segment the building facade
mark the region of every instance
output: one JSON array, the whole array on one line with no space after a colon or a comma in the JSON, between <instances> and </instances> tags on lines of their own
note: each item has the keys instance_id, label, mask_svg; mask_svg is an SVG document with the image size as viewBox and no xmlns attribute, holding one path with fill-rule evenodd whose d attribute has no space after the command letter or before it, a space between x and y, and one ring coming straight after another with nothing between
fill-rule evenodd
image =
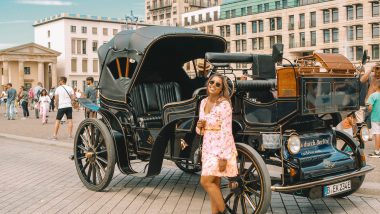
<instances>
[{"instance_id":1,"label":"building facade","mask_svg":"<svg viewBox=\"0 0 380 214\"><path fill-rule=\"evenodd\" d=\"M146 4L145 13L145 19L146 23L151 24L157 25L176 26L183 26L182 14L188 12L195 11L201 9L219 5L222 3L222 0L145 0L145 6Z\"/></svg>"},{"instance_id":2,"label":"building facade","mask_svg":"<svg viewBox=\"0 0 380 214\"><path fill-rule=\"evenodd\" d=\"M69 85L83 92L86 86L85 81L86 77L91 76L97 81L99 77L99 62L97 52L99 46L111 40L113 36L122 30L129 29L133 29L146 25L141 23L131 24L122 19L118 19L114 18L62 13L58 15L39 20L34 23L34 33L35 43L56 50L62 54L58 57L57 68L58 76L67 76Z\"/></svg>"},{"instance_id":3,"label":"building facade","mask_svg":"<svg viewBox=\"0 0 380 214\"><path fill-rule=\"evenodd\" d=\"M34 43L30 43L0 50L0 77L1 85L4 86L8 83L12 83L13 86L17 91L21 85L27 89L36 86L39 81L48 89L57 84L57 58L61 53ZM1 86L0 91L4 88Z\"/></svg>"},{"instance_id":4,"label":"building facade","mask_svg":"<svg viewBox=\"0 0 380 214\"><path fill-rule=\"evenodd\" d=\"M363 50L368 50L369 55L372 63L380 60L379 54L380 34L379 26L380 20L379 1L357 0L242 0L220 5L220 15L218 21L213 21L190 24L187 27L193 28L201 30L213 27L211 31L215 34L222 36L227 40L228 47L228 51L232 52L255 53L270 54L273 43L284 43L284 56L292 60L298 57L311 54L315 51L330 53L339 53L344 55L352 61L357 62L362 56ZM196 17L197 13L192 15Z\"/></svg>"}]
</instances>

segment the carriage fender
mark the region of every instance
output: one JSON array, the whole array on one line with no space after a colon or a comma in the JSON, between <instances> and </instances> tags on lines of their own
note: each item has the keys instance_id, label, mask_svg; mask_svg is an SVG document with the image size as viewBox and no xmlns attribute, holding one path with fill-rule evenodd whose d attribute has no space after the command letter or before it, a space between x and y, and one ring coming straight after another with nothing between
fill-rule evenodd
<instances>
[{"instance_id":1,"label":"carriage fender","mask_svg":"<svg viewBox=\"0 0 380 214\"><path fill-rule=\"evenodd\" d=\"M196 121L198 118L198 116L193 116L195 117L179 118L174 120L164 126L160 131L153 145L150 158L148 170L146 177L154 176L159 174L161 172L164 155L167 146L170 139L170 138L174 136L177 123L182 120L194 118Z\"/></svg>"}]
</instances>

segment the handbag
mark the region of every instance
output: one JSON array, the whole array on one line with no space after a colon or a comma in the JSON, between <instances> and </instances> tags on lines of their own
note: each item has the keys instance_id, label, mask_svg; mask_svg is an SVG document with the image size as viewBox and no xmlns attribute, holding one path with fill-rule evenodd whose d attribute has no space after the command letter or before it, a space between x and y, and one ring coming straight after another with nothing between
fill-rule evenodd
<instances>
[{"instance_id":1,"label":"handbag","mask_svg":"<svg viewBox=\"0 0 380 214\"><path fill-rule=\"evenodd\" d=\"M64 86L62 86L69 96L71 100L71 104L74 109L77 109L79 107L79 103L77 99L75 98L73 99L71 95L69 93Z\"/></svg>"}]
</instances>

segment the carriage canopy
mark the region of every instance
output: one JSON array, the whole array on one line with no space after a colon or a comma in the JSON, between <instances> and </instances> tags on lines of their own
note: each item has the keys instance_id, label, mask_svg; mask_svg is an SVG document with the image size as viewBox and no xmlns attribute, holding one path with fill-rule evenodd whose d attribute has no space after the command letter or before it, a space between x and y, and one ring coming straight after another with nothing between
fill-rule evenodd
<instances>
[{"instance_id":1,"label":"carriage canopy","mask_svg":"<svg viewBox=\"0 0 380 214\"><path fill-rule=\"evenodd\" d=\"M226 43L224 39L218 36L205 34L196 30L176 27L153 26L132 30L122 31L116 35L112 40L100 47L98 51L101 70L100 78L99 82L100 92L103 97L112 101L121 102L125 102L127 93L132 89L133 85L144 82L169 82L174 81L179 83L184 82L189 78L183 68L184 63L197 58L203 58L206 52L224 52L226 48Z\"/></svg>"}]
</instances>

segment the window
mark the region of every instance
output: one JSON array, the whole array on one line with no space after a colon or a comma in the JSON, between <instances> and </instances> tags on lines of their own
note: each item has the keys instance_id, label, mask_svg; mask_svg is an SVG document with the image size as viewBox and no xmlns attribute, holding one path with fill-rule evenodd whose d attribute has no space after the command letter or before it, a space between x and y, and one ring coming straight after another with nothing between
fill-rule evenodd
<instances>
[{"instance_id":1,"label":"window","mask_svg":"<svg viewBox=\"0 0 380 214\"><path fill-rule=\"evenodd\" d=\"M50 48L51 48L51 43L49 41L47 47Z\"/></svg>"},{"instance_id":2,"label":"window","mask_svg":"<svg viewBox=\"0 0 380 214\"><path fill-rule=\"evenodd\" d=\"M87 27L83 26L81 28L81 32L85 34L87 33Z\"/></svg>"},{"instance_id":3,"label":"window","mask_svg":"<svg viewBox=\"0 0 380 214\"><path fill-rule=\"evenodd\" d=\"M347 6L346 10L347 12L347 20L353 20L354 16L353 11L353 6Z\"/></svg>"},{"instance_id":4,"label":"window","mask_svg":"<svg viewBox=\"0 0 380 214\"><path fill-rule=\"evenodd\" d=\"M305 27L305 14L303 13L299 15L300 20L299 21L299 29L304 29Z\"/></svg>"},{"instance_id":5,"label":"window","mask_svg":"<svg viewBox=\"0 0 380 214\"><path fill-rule=\"evenodd\" d=\"M86 59L82 59L82 71L83 73L87 73L88 71L88 60Z\"/></svg>"},{"instance_id":6,"label":"window","mask_svg":"<svg viewBox=\"0 0 380 214\"><path fill-rule=\"evenodd\" d=\"M82 54L86 54L86 40L82 40Z\"/></svg>"},{"instance_id":7,"label":"window","mask_svg":"<svg viewBox=\"0 0 380 214\"><path fill-rule=\"evenodd\" d=\"M71 39L71 53L74 54L75 54L75 49L76 51L75 47L75 43L76 43L75 39Z\"/></svg>"},{"instance_id":8,"label":"window","mask_svg":"<svg viewBox=\"0 0 380 214\"><path fill-rule=\"evenodd\" d=\"M323 30L324 39L324 43L330 43L330 29L327 29Z\"/></svg>"},{"instance_id":9,"label":"window","mask_svg":"<svg viewBox=\"0 0 380 214\"><path fill-rule=\"evenodd\" d=\"M269 20L270 24L270 31L274 31L275 29L275 19L274 18L270 18Z\"/></svg>"},{"instance_id":10,"label":"window","mask_svg":"<svg viewBox=\"0 0 380 214\"><path fill-rule=\"evenodd\" d=\"M275 36L270 36L269 39L270 43L270 47L272 47L275 43Z\"/></svg>"},{"instance_id":11,"label":"window","mask_svg":"<svg viewBox=\"0 0 380 214\"><path fill-rule=\"evenodd\" d=\"M198 14L198 22L201 23L203 22L202 14Z\"/></svg>"},{"instance_id":12,"label":"window","mask_svg":"<svg viewBox=\"0 0 380 214\"><path fill-rule=\"evenodd\" d=\"M348 59L350 60L354 60L354 47L349 47L347 51L348 51L347 56Z\"/></svg>"},{"instance_id":13,"label":"window","mask_svg":"<svg viewBox=\"0 0 380 214\"><path fill-rule=\"evenodd\" d=\"M97 27L92 27L92 33L93 35L97 35Z\"/></svg>"},{"instance_id":14,"label":"window","mask_svg":"<svg viewBox=\"0 0 380 214\"><path fill-rule=\"evenodd\" d=\"M356 46L356 60L361 60L363 53L363 46Z\"/></svg>"},{"instance_id":15,"label":"window","mask_svg":"<svg viewBox=\"0 0 380 214\"><path fill-rule=\"evenodd\" d=\"M264 38L259 38L259 49L262 50L264 49Z\"/></svg>"},{"instance_id":16,"label":"window","mask_svg":"<svg viewBox=\"0 0 380 214\"><path fill-rule=\"evenodd\" d=\"M379 45L372 45L372 59L379 59Z\"/></svg>"},{"instance_id":17,"label":"window","mask_svg":"<svg viewBox=\"0 0 380 214\"><path fill-rule=\"evenodd\" d=\"M206 19L207 23L209 21L211 21L211 17L209 12L207 13L206 14Z\"/></svg>"},{"instance_id":18,"label":"window","mask_svg":"<svg viewBox=\"0 0 380 214\"><path fill-rule=\"evenodd\" d=\"M113 29L113 35L116 35L118 33L118 29Z\"/></svg>"},{"instance_id":19,"label":"window","mask_svg":"<svg viewBox=\"0 0 380 214\"><path fill-rule=\"evenodd\" d=\"M92 51L95 52L97 51L98 47L98 41L93 41L92 44Z\"/></svg>"},{"instance_id":20,"label":"window","mask_svg":"<svg viewBox=\"0 0 380 214\"><path fill-rule=\"evenodd\" d=\"M263 11L262 4L258 4L260 5L257 5L257 9L258 13L262 13Z\"/></svg>"},{"instance_id":21,"label":"window","mask_svg":"<svg viewBox=\"0 0 380 214\"><path fill-rule=\"evenodd\" d=\"M295 47L294 38L294 34L289 34L289 48L294 48Z\"/></svg>"},{"instance_id":22,"label":"window","mask_svg":"<svg viewBox=\"0 0 380 214\"><path fill-rule=\"evenodd\" d=\"M230 17L230 11L228 10L229 11L225 11L226 20L227 19L231 18Z\"/></svg>"},{"instance_id":23,"label":"window","mask_svg":"<svg viewBox=\"0 0 380 214\"><path fill-rule=\"evenodd\" d=\"M207 25L207 33L210 34L214 34L213 27L213 25L209 25L208 27Z\"/></svg>"},{"instance_id":24,"label":"window","mask_svg":"<svg viewBox=\"0 0 380 214\"><path fill-rule=\"evenodd\" d=\"M357 27L356 25L356 40L362 40L363 38L363 26L362 25L358 25Z\"/></svg>"},{"instance_id":25,"label":"window","mask_svg":"<svg viewBox=\"0 0 380 214\"><path fill-rule=\"evenodd\" d=\"M379 12L379 2L372 2L372 16L374 17L378 17L380 13Z\"/></svg>"},{"instance_id":26,"label":"window","mask_svg":"<svg viewBox=\"0 0 380 214\"><path fill-rule=\"evenodd\" d=\"M70 26L70 31L73 33L77 32L76 31L76 26Z\"/></svg>"},{"instance_id":27,"label":"window","mask_svg":"<svg viewBox=\"0 0 380 214\"><path fill-rule=\"evenodd\" d=\"M94 73L98 73L99 66L98 61L97 59L93 59L93 71Z\"/></svg>"},{"instance_id":28,"label":"window","mask_svg":"<svg viewBox=\"0 0 380 214\"><path fill-rule=\"evenodd\" d=\"M300 47L305 47L305 34L306 33L302 32L299 34L300 38Z\"/></svg>"},{"instance_id":29,"label":"window","mask_svg":"<svg viewBox=\"0 0 380 214\"><path fill-rule=\"evenodd\" d=\"M225 36L224 26L221 26L220 29L220 36L223 37Z\"/></svg>"},{"instance_id":30,"label":"window","mask_svg":"<svg viewBox=\"0 0 380 214\"><path fill-rule=\"evenodd\" d=\"M323 10L323 23L325 24L330 22L330 12L327 8L327 10Z\"/></svg>"},{"instance_id":31,"label":"window","mask_svg":"<svg viewBox=\"0 0 380 214\"><path fill-rule=\"evenodd\" d=\"M242 27L241 25L242 31L242 35L245 35L246 33L246 23L242 23Z\"/></svg>"},{"instance_id":32,"label":"window","mask_svg":"<svg viewBox=\"0 0 380 214\"><path fill-rule=\"evenodd\" d=\"M310 34L311 42L311 46L316 46L316 31L311 31Z\"/></svg>"},{"instance_id":33,"label":"window","mask_svg":"<svg viewBox=\"0 0 380 214\"><path fill-rule=\"evenodd\" d=\"M72 85L71 83L72 88L77 88L77 81L76 80L72 80Z\"/></svg>"},{"instance_id":34,"label":"window","mask_svg":"<svg viewBox=\"0 0 380 214\"><path fill-rule=\"evenodd\" d=\"M244 7L245 8L241 8L241 16L243 16L247 15L246 12L246 8Z\"/></svg>"},{"instance_id":35,"label":"window","mask_svg":"<svg viewBox=\"0 0 380 214\"><path fill-rule=\"evenodd\" d=\"M330 53L330 49L323 49L323 53Z\"/></svg>"},{"instance_id":36,"label":"window","mask_svg":"<svg viewBox=\"0 0 380 214\"><path fill-rule=\"evenodd\" d=\"M107 28L103 28L103 35L106 36L108 35L108 29Z\"/></svg>"},{"instance_id":37,"label":"window","mask_svg":"<svg viewBox=\"0 0 380 214\"><path fill-rule=\"evenodd\" d=\"M286 0L282 0L282 6L283 8L287 8L288 6L288 1Z\"/></svg>"},{"instance_id":38,"label":"window","mask_svg":"<svg viewBox=\"0 0 380 214\"><path fill-rule=\"evenodd\" d=\"M258 23L259 21L259 32L263 32L264 30L264 24L263 20L259 20Z\"/></svg>"},{"instance_id":39,"label":"window","mask_svg":"<svg viewBox=\"0 0 380 214\"><path fill-rule=\"evenodd\" d=\"M228 24L226 27L226 37L229 37L230 35L230 27Z\"/></svg>"},{"instance_id":40,"label":"window","mask_svg":"<svg viewBox=\"0 0 380 214\"><path fill-rule=\"evenodd\" d=\"M281 30L282 28L282 18L281 17L277 17L277 30Z\"/></svg>"},{"instance_id":41,"label":"window","mask_svg":"<svg viewBox=\"0 0 380 214\"><path fill-rule=\"evenodd\" d=\"M380 33L379 28L379 23L373 23L372 26L372 38L379 38Z\"/></svg>"},{"instance_id":42,"label":"window","mask_svg":"<svg viewBox=\"0 0 380 214\"><path fill-rule=\"evenodd\" d=\"M348 41L352 41L354 38L354 27L353 26L349 26L348 28L347 26L347 39Z\"/></svg>"},{"instance_id":43,"label":"window","mask_svg":"<svg viewBox=\"0 0 380 214\"><path fill-rule=\"evenodd\" d=\"M334 8L330 11L332 11L332 22L338 22L339 20L339 13L337 8Z\"/></svg>"},{"instance_id":44,"label":"window","mask_svg":"<svg viewBox=\"0 0 380 214\"><path fill-rule=\"evenodd\" d=\"M338 54L339 53L339 49L337 48L332 48L332 53Z\"/></svg>"},{"instance_id":45,"label":"window","mask_svg":"<svg viewBox=\"0 0 380 214\"><path fill-rule=\"evenodd\" d=\"M236 52L240 52L241 50L240 44L240 40L236 40L235 43L236 48Z\"/></svg>"},{"instance_id":46,"label":"window","mask_svg":"<svg viewBox=\"0 0 380 214\"><path fill-rule=\"evenodd\" d=\"M231 46L229 41L228 43L227 41L226 46L227 52L230 52L230 46Z\"/></svg>"},{"instance_id":47,"label":"window","mask_svg":"<svg viewBox=\"0 0 380 214\"><path fill-rule=\"evenodd\" d=\"M339 40L339 29L337 28L333 28L332 31L332 42L338 42Z\"/></svg>"},{"instance_id":48,"label":"window","mask_svg":"<svg viewBox=\"0 0 380 214\"><path fill-rule=\"evenodd\" d=\"M235 24L235 29L236 35L240 35L241 34L240 29L240 24Z\"/></svg>"},{"instance_id":49,"label":"window","mask_svg":"<svg viewBox=\"0 0 380 214\"><path fill-rule=\"evenodd\" d=\"M257 33L257 21L253 21L252 24L252 33Z\"/></svg>"},{"instance_id":50,"label":"window","mask_svg":"<svg viewBox=\"0 0 380 214\"><path fill-rule=\"evenodd\" d=\"M310 15L310 26L311 28L316 27L316 12L311 12Z\"/></svg>"},{"instance_id":51,"label":"window","mask_svg":"<svg viewBox=\"0 0 380 214\"><path fill-rule=\"evenodd\" d=\"M264 12L268 12L269 10L269 3L265 3L264 6Z\"/></svg>"},{"instance_id":52,"label":"window","mask_svg":"<svg viewBox=\"0 0 380 214\"><path fill-rule=\"evenodd\" d=\"M30 67L24 67L24 75L30 75Z\"/></svg>"},{"instance_id":53,"label":"window","mask_svg":"<svg viewBox=\"0 0 380 214\"><path fill-rule=\"evenodd\" d=\"M294 15L290 15L289 17L289 21L288 30L294 30Z\"/></svg>"},{"instance_id":54,"label":"window","mask_svg":"<svg viewBox=\"0 0 380 214\"><path fill-rule=\"evenodd\" d=\"M231 11L231 18L235 18L236 16L236 10L234 9L232 10Z\"/></svg>"},{"instance_id":55,"label":"window","mask_svg":"<svg viewBox=\"0 0 380 214\"><path fill-rule=\"evenodd\" d=\"M247 44L246 40L241 40L242 44L241 43L242 49L243 52L247 50Z\"/></svg>"},{"instance_id":56,"label":"window","mask_svg":"<svg viewBox=\"0 0 380 214\"><path fill-rule=\"evenodd\" d=\"M77 52L77 54L81 54L82 48L81 49L82 44L81 40L76 40L77 48L76 46L77 50L76 54Z\"/></svg>"},{"instance_id":57,"label":"window","mask_svg":"<svg viewBox=\"0 0 380 214\"><path fill-rule=\"evenodd\" d=\"M48 37L50 37L50 30L47 31Z\"/></svg>"},{"instance_id":58,"label":"window","mask_svg":"<svg viewBox=\"0 0 380 214\"><path fill-rule=\"evenodd\" d=\"M280 9L281 5L280 1L276 1L275 4L275 8L276 10Z\"/></svg>"},{"instance_id":59,"label":"window","mask_svg":"<svg viewBox=\"0 0 380 214\"><path fill-rule=\"evenodd\" d=\"M362 4L358 4L357 6L356 4L356 19L362 19L363 17L363 5Z\"/></svg>"},{"instance_id":60,"label":"window","mask_svg":"<svg viewBox=\"0 0 380 214\"><path fill-rule=\"evenodd\" d=\"M278 36L277 37L277 43L281 44L282 42L282 36L280 35Z\"/></svg>"},{"instance_id":61,"label":"window","mask_svg":"<svg viewBox=\"0 0 380 214\"><path fill-rule=\"evenodd\" d=\"M257 38L253 38L252 41L252 50L257 50L258 48L258 39Z\"/></svg>"},{"instance_id":62,"label":"window","mask_svg":"<svg viewBox=\"0 0 380 214\"><path fill-rule=\"evenodd\" d=\"M248 6L247 9L247 13L248 15L252 15L253 14L252 10L252 6Z\"/></svg>"},{"instance_id":63,"label":"window","mask_svg":"<svg viewBox=\"0 0 380 214\"><path fill-rule=\"evenodd\" d=\"M71 61L71 71L73 72L77 72L77 59L76 58L72 58Z\"/></svg>"}]
</instances>

